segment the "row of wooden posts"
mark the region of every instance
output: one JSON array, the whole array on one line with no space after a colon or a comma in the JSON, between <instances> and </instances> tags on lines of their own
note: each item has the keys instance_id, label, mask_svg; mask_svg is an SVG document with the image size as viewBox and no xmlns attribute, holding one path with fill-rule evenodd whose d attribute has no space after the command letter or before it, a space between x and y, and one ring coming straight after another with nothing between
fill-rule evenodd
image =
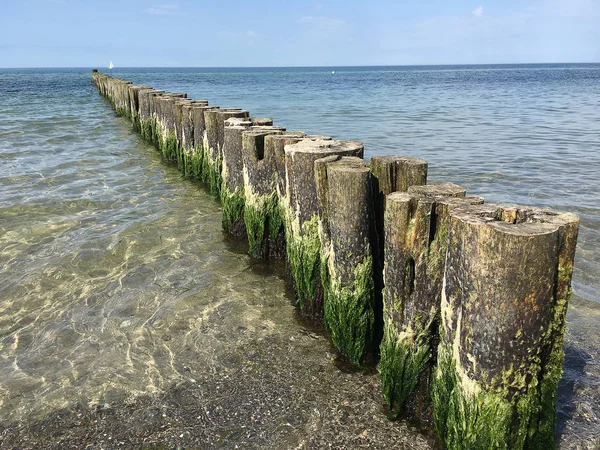
<instances>
[{"instance_id":1,"label":"row of wooden posts","mask_svg":"<svg viewBox=\"0 0 600 450\"><path fill-rule=\"evenodd\" d=\"M257 258L283 258L287 263L301 312L323 322L335 347L357 367L374 357L378 360L382 391L393 415L410 412L424 418L432 415L442 447L450 449L549 449L555 447L556 393L562 371L565 322L579 222L578 216L538 208L484 204L484 198L466 196L466 189L454 184L427 184L427 161L405 156L373 156L369 163L363 159L364 149L360 142L336 140L274 126L271 119L251 117L244 109L211 107L207 100L194 100L92 71L92 78L100 93L112 103L118 114L129 118L144 138L156 144L166 159L177 163L184 175L204 181L223 202L223 227L235 236L248 238L250 254Z\"/></svg>"}]
</instances>

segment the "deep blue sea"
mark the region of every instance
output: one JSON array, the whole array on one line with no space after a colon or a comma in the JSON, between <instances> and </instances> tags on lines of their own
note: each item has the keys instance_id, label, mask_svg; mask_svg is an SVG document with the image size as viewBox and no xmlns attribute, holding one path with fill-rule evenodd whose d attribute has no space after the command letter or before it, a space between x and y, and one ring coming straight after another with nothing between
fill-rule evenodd
<instances>
[{"instance_id":1,"label":"deep blue sea","mask_svg":"<svg viewBox=\"0 0 600 450\"><path fill-rule=\"evenodd\" d=\"M360 385L366 404L356 406L342 432L361 434L363 422L374 423L371 433L393 444L420 442L419 434L379 419L380 400L376 376L338 371L326 337L311 332L296 318L281 276L244 255L244 249L221 233L219 205L201 186L183 179L176 169L162 162L157 152L134 133L126 120L118 118L92 85L88 69L0 69L0 427L53 414L77 402L90 405L118 405L137 396L162 393L174 383L212 382L226 370L235 371L249 346L262 342L280 364L268 372L275 386L293 386L299 411L319 409L322 421L334 428L336 404ZM185 92L192 98L208 100L213 106L246 108L255 117L270 117L289 130L363 141L366 155L410 155L429 161L429 182L454 182L493 203L541 206L577 213L581 218L567 339L567 363L559 400L559 437L562 448L586 448L600 432L600 166L600 64L547 64L539 65L283 68L115 68L109 74L172 92ZM301 419L289 426L289 445L302 441L312 418L299 412ZM324 367L322 374L290 377L314 365ZM280 435L269 432L269 421L264 445L281 445ZM305 394L316 389L321 393L315 399ZM267 348L264 340L281 343Z\"/></svg>"}]
</instances>

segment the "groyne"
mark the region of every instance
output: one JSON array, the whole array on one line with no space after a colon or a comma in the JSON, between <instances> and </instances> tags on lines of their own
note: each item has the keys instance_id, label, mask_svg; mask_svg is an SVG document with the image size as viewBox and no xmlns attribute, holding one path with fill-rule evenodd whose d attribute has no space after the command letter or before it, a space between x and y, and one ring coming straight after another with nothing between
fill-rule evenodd
<instances>
[{"instance_id":1,"label":"groyne","mask_svg":"<svg viewBox=\"0 0 600 450\"><path fill-rule=\"evenodd\" d=\"M579 221L576 215L535 208L484 204L483 198L467 196L465 188L452 184L427 184L427 162L406 156L373 157L367 164L362 143L286 130L267 118L253 118L246 110L209 106L209 102L137 85L93 71L92 81L120 115L129 118L144 138L150 141L188 177L202 180L223 203L223 228L248 242L251 255L257 258L280 258L286 260L301 311L324 325L335 347L355 365L378 360L382 391L393 415L408 413L433 418L442 446L449 449L500 448L554 448L555 397L562 370L564 329Z\"/></svg>"}]
</instances>

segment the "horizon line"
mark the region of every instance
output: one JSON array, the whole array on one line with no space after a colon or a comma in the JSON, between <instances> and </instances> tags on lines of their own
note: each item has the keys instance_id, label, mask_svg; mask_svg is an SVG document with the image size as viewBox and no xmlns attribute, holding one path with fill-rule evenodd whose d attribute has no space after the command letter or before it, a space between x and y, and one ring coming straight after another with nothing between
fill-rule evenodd
<instances>
[{"instance_id":1,"label":"horizon line","mask_svg":"<svg viewBox=\"0 0 600 450\"><path fill-rule=\"evenodd\" d=\"M288 68L344 68L367 67L441 67L464 66L499 66L522 65L593 65L600 64L600 61L596 62L534 62L526 63L522 62L498 63L461 63L423 64L388 64L366 65L300 65L294 66L290 65L274 66L115 66L113 70L124 69L265 69ZM99 69L111 70L103 66L23 66L21 67L0 67L0 69Z\"/></svg>"}]
</instances>

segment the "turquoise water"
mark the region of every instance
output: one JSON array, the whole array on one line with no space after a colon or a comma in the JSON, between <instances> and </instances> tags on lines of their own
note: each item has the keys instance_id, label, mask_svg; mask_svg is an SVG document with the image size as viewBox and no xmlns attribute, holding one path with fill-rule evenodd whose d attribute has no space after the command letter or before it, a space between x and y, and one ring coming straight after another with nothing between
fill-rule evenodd
<instances>
[{"instance_id":1,"label":"turquoise water","mask_svg":"<svg viewBox=\"0 0 600 450\"><path fill-rule=\"evenodd\" d=\"M176 383L213 382L224 373L246 367L249 346L281 363L268 369L274 386L299 392L298 422L289 426L289 443L303 442L315 417L300 411L318 409L321 423L336 422L337 407L359 384L366 404L350 404L352 418L340 433L361 435L363 423L373 422L373 448L393 432L394 443L427 441L398 425L378 420L381 407L376 374L347 374L335 367L335 358L325 338L298 321L276 267L259 265L244 255L244 245L230 241L220 230L219 204L198 185L184 180L174 168L162 163L156 151L133 134L129 123L117 117L92 86L89 69L1 70L0 75L0 390L0 427L37 419L77 404L113 406L141 395L157 395ZM590 445L600 428L600 339L597 332L600 297L600 65L537 65L521 66L235 69L114 69L110 74L173 92L184 92L222 107L243 107L256 117L270 117L288 129L363 141L366 155L398 154L422 157L430 163L429 180L455 182L491 202L544 206L580 214L581 225L574 277L575 297L569 315L566 373L561 389L559 423L561 448ZM267 431L268 444L282 446L281 435ZM264 430L278 429L279 423L265 421ZM318 375L307 367L324 367Z\"/></svg>"}]
</instances>

